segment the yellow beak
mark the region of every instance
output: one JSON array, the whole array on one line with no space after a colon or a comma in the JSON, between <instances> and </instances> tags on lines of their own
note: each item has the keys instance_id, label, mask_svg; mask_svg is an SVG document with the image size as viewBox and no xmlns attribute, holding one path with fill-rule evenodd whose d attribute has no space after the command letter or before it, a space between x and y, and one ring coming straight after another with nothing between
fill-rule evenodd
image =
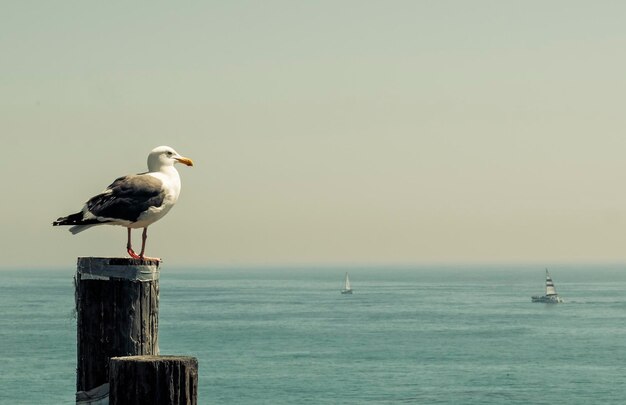
<instances>
[{"instance_id":1,"label":"yellow beak","mask_svg":"<svg viewBox=\"0 0 626 405\"><path fill-rule=\"evenodd\" d=\"M175 159L179 162L188 166L193 166L193 162L191 159L183 157L176 157Z\"/></svg>"}]
</instances>

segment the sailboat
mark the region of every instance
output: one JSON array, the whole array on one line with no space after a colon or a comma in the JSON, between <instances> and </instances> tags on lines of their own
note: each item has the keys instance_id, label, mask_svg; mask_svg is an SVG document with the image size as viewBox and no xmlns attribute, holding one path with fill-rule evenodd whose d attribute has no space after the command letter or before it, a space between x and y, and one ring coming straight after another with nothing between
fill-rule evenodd
<instances>
[{"instance_id":1,"label":"sailboat","mask_svg":"<svg viewBox=\"0 0 626 405\"><path fill-rule=\"evenodd\" d=\"M352 294L353 292L350 281L348 273L346 271L345 278L342 289L341 290L341 294Z\"/></svg>"},{"instance_id":2,"label":"sailboat","mask_svg":"<svg viewBox=\"0 0 626 405\"><path fill-rule=\"evenodd\" d=\"M531 296L532 302L553 303L562 303L563 299L557 294L553 281L547 269L546 270L546 280L545 295L541 296Z\"/></svg>"}]
</instances>

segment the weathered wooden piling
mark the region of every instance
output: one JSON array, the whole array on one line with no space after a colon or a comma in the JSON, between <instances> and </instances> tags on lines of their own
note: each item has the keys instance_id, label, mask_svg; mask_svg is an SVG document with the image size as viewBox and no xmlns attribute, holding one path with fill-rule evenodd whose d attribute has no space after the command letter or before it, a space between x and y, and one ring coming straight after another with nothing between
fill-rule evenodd
<instances>
[{"instance_id":1,"label":"weathered wooden piling","mask_svg":"<svg viewBox=\"0 0 626 405\"><path fill-rule=\"evenodd\" d=\"M187 356L130 356L110 358L109 405L197 405L198 378L198 363L196 358Z\"/></svg>"},{"instance_id":2,"label":"weathered wooden piling","mask_svg":"<svg viewBox=\"0 0 626 405\"><path fill-rule=\"evenodd\" d=\"M109 361L111 357L142 355L158 355L159 266L160 262L156 260L142 260L125 258L79 257L75 279L75 293L77 317L77 398L86 391L92 391L109 382Z\"/></svg>"}]
</instances>

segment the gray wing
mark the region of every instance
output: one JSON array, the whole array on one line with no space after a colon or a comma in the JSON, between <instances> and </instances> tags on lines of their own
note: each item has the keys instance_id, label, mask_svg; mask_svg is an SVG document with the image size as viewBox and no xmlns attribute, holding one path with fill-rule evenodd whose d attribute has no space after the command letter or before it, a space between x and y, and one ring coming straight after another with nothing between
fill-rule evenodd
<instances>
[{"instance_id":1,"label":"gray wing","mask_svg":"<svg viewBox=\"0 0 626 405\"><path fill-rule=\"evenodd\" d=\"M162 187L162 182L158 179L152 176L144 174L140 174L117 178L103 193L91 198L86 204L89 211L94 215L98 217L110 218L130 221L135 222L141 214L150 207L159 207L163 202L165 196Z\"/></svg>"}]
</instances>

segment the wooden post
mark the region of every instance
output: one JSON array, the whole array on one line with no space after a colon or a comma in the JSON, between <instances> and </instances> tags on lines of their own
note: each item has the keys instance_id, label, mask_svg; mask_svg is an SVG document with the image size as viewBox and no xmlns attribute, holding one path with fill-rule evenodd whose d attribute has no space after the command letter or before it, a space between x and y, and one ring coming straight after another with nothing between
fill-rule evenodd
<instances>
[{"instance_id":1,"label":"wooden post","mask_svg":"<svg viewBox=\"0 0 626 405\"><path fill-rule=\"evenodd\" d=\"M159 261L124 258L79 257L75 279L75 293L77 317L77 401L81 393L92 391L109 382L109 361L111 357L134 355L158 355L158 344Z\"/></svg>"},{"instance_id":2,"label":"wooden post","mask_svg":"<svg viewBox=\"0 0 626 405\"><path fill-rule=\"evenodd\" d=\"M185 356L131 356L110 358L109 405L197 405L198 374L198 363L196 358Z\"/></svg>"}]
</instances>

